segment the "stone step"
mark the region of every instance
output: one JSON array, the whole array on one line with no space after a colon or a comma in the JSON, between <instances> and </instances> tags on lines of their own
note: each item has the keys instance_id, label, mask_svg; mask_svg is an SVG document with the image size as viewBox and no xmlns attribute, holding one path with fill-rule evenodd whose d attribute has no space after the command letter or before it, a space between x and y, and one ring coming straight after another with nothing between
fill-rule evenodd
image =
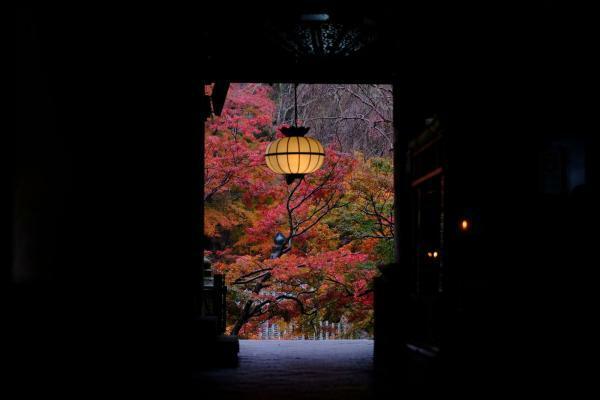
<instances>
[{"instance_id":1,"label":"stone step","mask_svg":"<svg viewBox=\"0 0 600 400\"><path fill-rule=\"evenodd\" d=\"M238 365L239 341L238 336L220 335L217 338L215 349L215 355L216 365L223 367L234 367Z\"/></svg>"},{"instance_id":2,"label":"stone step","mask_svg":"<svg viewBox=\"0 0 600 400\"><path fill-rule=\"evenodd\" d=\"M205 367L234 367L238 366L239 341L237 336L220 335L215 337L212 341L207 341L199 344L199 353L196 354L197 360L200 363Z\"/></svg>"}]
</instances>

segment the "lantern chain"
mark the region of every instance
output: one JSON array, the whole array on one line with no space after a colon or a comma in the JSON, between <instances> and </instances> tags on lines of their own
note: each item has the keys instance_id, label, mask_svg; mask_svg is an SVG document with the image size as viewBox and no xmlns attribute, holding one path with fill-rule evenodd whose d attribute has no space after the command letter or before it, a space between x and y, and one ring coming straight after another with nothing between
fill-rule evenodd
<instances>
[{"instance_id":1,"label":"lantern chain","mask_svg":"<svg viewBox=\"0 0 600 400\"><path fill-rule=\"evenodd\" d=\"M294 86L294 107L295 117L294 126L296 126L297 128L298 122L298 118L297 99L297 89L298 83L295 83Z\"/></svg>"}]
</instances>

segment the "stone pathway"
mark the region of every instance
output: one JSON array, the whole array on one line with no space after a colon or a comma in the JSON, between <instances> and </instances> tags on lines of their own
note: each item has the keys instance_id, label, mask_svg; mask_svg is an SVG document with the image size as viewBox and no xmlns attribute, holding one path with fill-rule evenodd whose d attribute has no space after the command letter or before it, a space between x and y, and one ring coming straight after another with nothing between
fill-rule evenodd
<instances>
[{"instance_id":1,"label":"stone pathway","mask_svg":"<svg viewBox=\"0 0 600 400\"><path fill-rule=\"evenodd\" d=\"M372 394L373 340L292 341L278 340L240 340L239 367L227 369L217 369L198 373L195 380L204 388L208 385L213 388L214 395L219 394L219 399L278 399L282 400L303 399L370 399Z\"/></svg>"}]
</instances>

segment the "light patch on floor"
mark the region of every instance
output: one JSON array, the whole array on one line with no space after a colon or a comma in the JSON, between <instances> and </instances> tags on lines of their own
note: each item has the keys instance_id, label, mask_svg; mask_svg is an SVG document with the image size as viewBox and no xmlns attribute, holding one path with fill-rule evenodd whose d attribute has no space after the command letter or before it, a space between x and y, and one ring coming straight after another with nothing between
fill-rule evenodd
<instances>
[{"instance_id":1,"label":"light patch on floor","mask_svg":"<svg viewBox=\"0 0 600 400\"><path fill-rule=\"evenodd\" d=\"M239 368L219 369L203 372L196 378L205 389L208 384L223 398L264 399L272 399L276 398L285 400L298 399L366 399L372 396L373 340L288 341L282 340L240 340Z\"/></svg>"}]
</instances>

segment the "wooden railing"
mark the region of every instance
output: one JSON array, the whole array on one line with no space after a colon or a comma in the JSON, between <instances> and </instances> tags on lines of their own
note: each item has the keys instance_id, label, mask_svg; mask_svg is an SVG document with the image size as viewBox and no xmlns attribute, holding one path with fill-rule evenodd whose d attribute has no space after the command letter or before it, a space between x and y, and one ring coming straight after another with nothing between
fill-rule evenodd
<instances>
[{"instance_id":1,"label":"wooden railing","mask_svg":"<svg viewBox=\"0 0 600 400\"><path fill-rule=\"evenodd\" d=\"M205 268L203 276L203 296L202 315L209 317L216 317L216 323L217 333L220 334L224 333L226 328L226 301L227 287L225 284L225 278L223 274L213 274L210 267Z\"/></svg>"},{"instance_id":2,"label":"wooden railing","mask_svg":"<svg viewBox=\"0 0 600 400\"><path fill-rule=\"evenodd\" d=\"M224 275L218 274L214 276L214 286L213 295L214 313L217 318L217 325L219 333L224 333L226 328L226 309L227 311L226 302L227 287L225 283Z\"/></svg>"}]
</instances>

